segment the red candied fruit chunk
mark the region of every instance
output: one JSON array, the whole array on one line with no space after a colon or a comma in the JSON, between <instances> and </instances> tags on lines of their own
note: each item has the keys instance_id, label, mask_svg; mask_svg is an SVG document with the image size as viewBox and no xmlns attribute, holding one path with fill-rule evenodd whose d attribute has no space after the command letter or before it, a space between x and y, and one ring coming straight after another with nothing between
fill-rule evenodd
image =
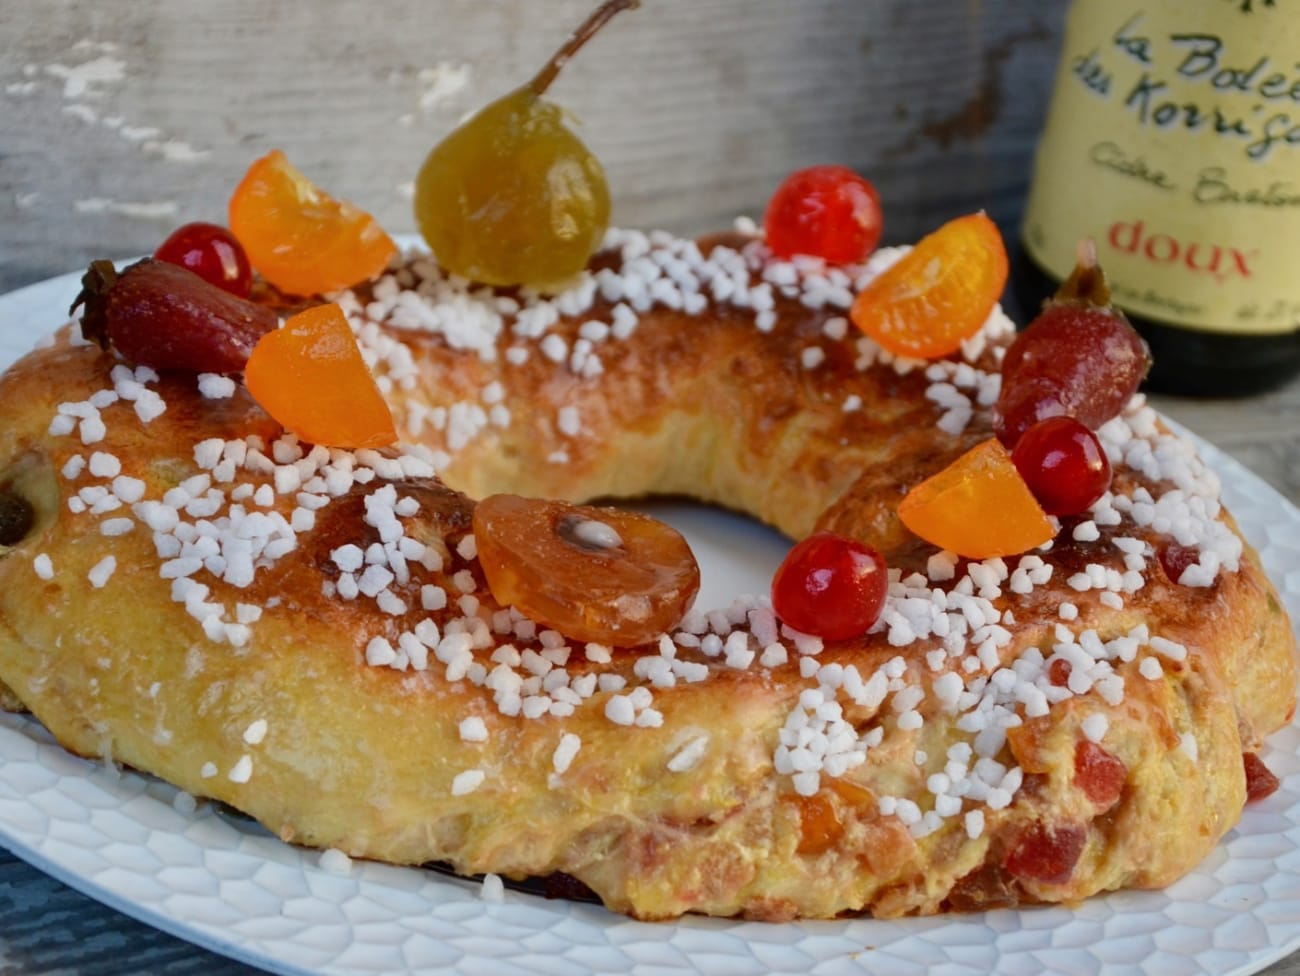
<instances>
[{"instance_id":1,"label":"red candied fruit chunk","mask_svg":"<svg viewBox=\"0 0 1300 976\"><path fill-rule=\"evenodd\" d=\"M799 254L815 256L839 264L861 261L875 250L882 234L883 220L879 195L874 185L847 167L835 165L821 165L797 171L786 178L771 198L763 220L768 245L777 256L786 258Z\"/></svg>"},{"instance_id":2,"label":"red candied fruit chunk","mask_svg":"<svg viewBox=\"0 0 1300 976\"><path fill-rule=\"evenodd\" d=\"M1074 782L1090 800L1104 811L1114 805L1121 795L1129 772L1123 761L1098 745L1088 740L1082 740L1076 745L1074 760Z\"/></svg>"},{"instance_id":3,"label":"red candied fruit chunk","mask_svg":"<svg viewBox=\"0 0 1300 976\"><path fill-rule=\"evenodd\" d=\"M831 640L851 639L864 633L878 620L887 594L888 578L885 562L876 550L858 541L826 532L811 536L792 547L775 574L772 586L772 607L780 619L797 630Z\"/></svg>"},{"instance_id":4,"label":"red candied fruit chunk","mask_svg":"<svg viewBox=\"0 0 1300 976\"><path fill-rule=\"evenodd\" d=\"M1017 442L1012 453L1012 461L1046 514L1058 516L1070 516L1082 513L1105 494L1111 482L1112 472L1108 458L1096 435L1077 420L1063 415L1040 421L1027 429Z\"/></svg>"},{"instance_id":5,"label":"red candied fruit chunk","mask_svg":"<svg viewBox=\"0 0 1300 976\"><path fill-rule=\"evenodd\" d=\"M1253 802L1266 798L1275 792L1280 787L1280 779L1270 771L1260 758L1257 753L1248 752L1242 754L1246 777L1246 792L1247 802Z\"/></svg>"},{"instance_id":6,"label":"red candied fruit chunk","mask_svg":"<svg viewBox=\"0 0 1300 976\"><path fill-rule=\"evenodd\" d=\"M1199 553L1195 548L1181 545L1177 543L1169 543L1158 548L1157 556L1163 570L1168 579L1175 583L1179 582L1184 571L1199 560Z\"/></svg>"},{"instance_id":7,"label":"red candied fruit chunk","mask_svg":"<svg viewBox=\"0 0 1300 976\"><path fill-rule=\"evenodd\" d=\"M252 278L251 265L244 249L230 231L216 224L192 221L178 228L155 250L155 259L187 268L208 282L240 298L246 298L251 294Z\"/></svg>"},{"instance_id":8,"label":"red candied fruit chunk","mask_svg":"<svg viewBox=\"0 0 1300 976\"><path fill-rule=\"evenodd\" d=\"M1087 829L1079 824L1059 824L1053 827L1041 822L1034 822L1019 833L1005 860L1005 869L1019 879L1054 884L1063 884L1069 880L1086 843Z\"/></svg>"},{"instance_id":9,"label":"red candied fruit chunk","mask_svg":"<svg viewBox=\"0 0 1300 976\"><path fill-rule=\"evenodd\" d=\"M1051 684L1058 687L1067 687L1072 671L1072 666L1070 662L1062 658L1055 658L1048 667L1048 677Z\"/></svg>"}]
</instances>

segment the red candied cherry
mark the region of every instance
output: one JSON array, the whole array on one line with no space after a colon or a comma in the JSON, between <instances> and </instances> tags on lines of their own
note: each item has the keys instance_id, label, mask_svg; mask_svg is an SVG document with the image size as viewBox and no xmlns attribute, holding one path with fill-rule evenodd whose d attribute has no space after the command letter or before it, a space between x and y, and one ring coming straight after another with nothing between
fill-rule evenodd
<instances>
[{"instance_id":1,"label":"red candied cherry","mask_svg":"<svg viewBox=\"0 0 1300 976\"><path fill-rule=\"evenodd\" d=\"M860 262L876 248L882 234L883 220L878 191L870 182L843 165L821 165L799 170L787 177L778 188L769 202L764 221L766 240L773 253L783 259L799 254L815 256L836 264Z\"/></svg>"},{"instance_id":2,"label":"red candied cherry","mask_svg":"<svg viewBox=\"0 0 1300 976\"><path fill-rule=\"evenodd\" d=\"M155 259L187 268L210 283L238 297L247 298L251 292L252 274L250 262L243 248L235 237L225 228L212 223L192 222L177 228L159 247L154 254Z\"/></svg>"},{"instance_id":3,"label":"red candied cherry","mask_svg":"<svg viewBox=\"0 0 1300 976\"><path fill-rule=\"evenodd\" d=\"M879 618L886 597L888 578L884 558L871 547L852 539L825 532L811 536L792 547L775 574L772 586L773 609L780 619L797 630L830 640L849 639L865 633Z\"/></svg>"},{"instance_id":4,"label":"red candied cherry","mask_svg":"<svg viewBox=\"0 0 1300 976\"><path fill-rule=\"evenodd\" d=\"M1044 511L1050 515L1065 516L1081 514L1104 494L1110 485L1112 473L1106 454L1095 434L1074 418L1058 415L1036 423L1021 436L1012 453L1012 461Z\"/></svg>"}]
</instances>

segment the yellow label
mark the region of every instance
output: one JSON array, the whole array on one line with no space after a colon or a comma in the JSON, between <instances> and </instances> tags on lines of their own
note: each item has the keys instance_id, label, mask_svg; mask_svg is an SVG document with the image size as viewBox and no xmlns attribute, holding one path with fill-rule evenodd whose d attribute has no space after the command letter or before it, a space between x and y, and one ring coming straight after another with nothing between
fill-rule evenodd
<instances>
[{"instance_id":1,"label":"yellow label","mask_svg":"<svg viewBox=\"0 0 1300 976\"><path fill-rule=\"evenodd\" d=\"M1029 255L1060 279L1070 272L1079 238L1093 237L1118 304L1137 315L1212 332L1286 333L1300 324L1300 12L1287 0L1076 0L1071 9L1049 117L1038 152L1023 234Z\"/></svg>"}]
</instances>

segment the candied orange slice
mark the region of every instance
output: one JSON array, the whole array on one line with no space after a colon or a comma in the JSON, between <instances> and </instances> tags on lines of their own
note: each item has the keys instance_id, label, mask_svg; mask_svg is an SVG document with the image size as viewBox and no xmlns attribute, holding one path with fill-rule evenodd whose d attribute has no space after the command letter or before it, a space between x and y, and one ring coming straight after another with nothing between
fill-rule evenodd
<instances>
[{"instance_id":1,"label":"candied orange slice","mask_svg":"<svg viewBox=\"0 0 1300 976\"><path fill-rule=\"evenodd\" d=\"M547 625L571 639L627 648L651 641L682 620L699 590L700 569L685 539L671 526L641 513L505 494L486 497L474 507L473 528L480 563L493 598L504 606L514 606L530 618Z\"/></svg>"},{"instance_id":2,"label":"candied orange slice","mask_svg":"<svg viewBox=\"0 0 1300 976\"><path fill-rule=\"evenodd\" d=\"M277 289L292 295L310 295L342 289L379 275L397 251L397 247L370 214L326 194L294 167L281 151L276 150L252 164L229 202L229 225L256 270Z\"/></svg>"},{"instance_id":3,"label":"candied orange slice","mask_svg":"<svg viewBox=\"0 0 1300 976\"><path fill-rule=\"evenodd\" d=\"M1007 449L994 437L967 452L941 471L911 489L898 507L898 516L911 531L927 541L965 557L975 559L1018 554L1051 540L1055 529L1015 467Z\"/></svg>"},{"instance_id":4,"label":"candied orange slice","mask_svg":"<svg viewBox=\"0 0 1300 976\"><path fill-rule=\"evenodd\" d=\"M245 369L245 383L252 396L280 424L309 443L342 448L373 448L393 444L397 439L392 415L361 355L354 336L340 307L336 303L312 307L289 318L281 328L265 334L253 349Z\"/></svg>"},{"instance_id":5,"label":"candied orange slice","mask_svg":"<svg viewBox=\"0 0 1300 976\"><path fill-rule=\"evenodd\" d=\"M856 325L883 348L898 355L924 359L948 355L979 330L1002 295L1008 276L1008 261L1002 238L994 222L981 212L954 219L919 241L912 250L867 285L854 302L850 315Z\"/></svg>"}]
</instances>

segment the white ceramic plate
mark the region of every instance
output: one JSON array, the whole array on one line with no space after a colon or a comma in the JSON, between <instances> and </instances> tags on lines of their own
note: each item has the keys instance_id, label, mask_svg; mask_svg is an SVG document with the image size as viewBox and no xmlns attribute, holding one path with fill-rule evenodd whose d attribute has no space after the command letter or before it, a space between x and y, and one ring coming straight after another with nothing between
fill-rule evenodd
<instances>
[{"instance_id":1,"label":"white ceramic plate","mask_svg":"<svg viewBox=\"0 0 1300 976\"><path fill-rule=\"evenodd\" d=\"M279 973L390 974L406 972L604 974L847 974L873 972L951 976L966 974L1239 974L1255 972L1300 946L1300 722L1273 736L1265 758L1283 782L1278 793L1247 810L1240 824L1195 872L1163 892L1124 892L1089 900L1076 909L1042 908L933 919L853 920L780 925L691 918L668 924L641 924L594 907L509 892L501 905L482 901L477 884L415 869L357 863L347 877L322 871L315 852L294 848L206 806L187 816L173 809L175 790L152 779L76 759L60 749L34 720L0 715L0 843L39 868L116 909L210 949ZM707 582L701 606L725 605L738 592L763 592L786 544L744 519L689 506L657 508L690 536ZM1300 511L1230 459L1202 444L1247 537L1257 545L1294 618L1300 621ZM0 369L60 323L77 286L77 276L68 275L0 297Z\"/></svg>"}]
</instances>

